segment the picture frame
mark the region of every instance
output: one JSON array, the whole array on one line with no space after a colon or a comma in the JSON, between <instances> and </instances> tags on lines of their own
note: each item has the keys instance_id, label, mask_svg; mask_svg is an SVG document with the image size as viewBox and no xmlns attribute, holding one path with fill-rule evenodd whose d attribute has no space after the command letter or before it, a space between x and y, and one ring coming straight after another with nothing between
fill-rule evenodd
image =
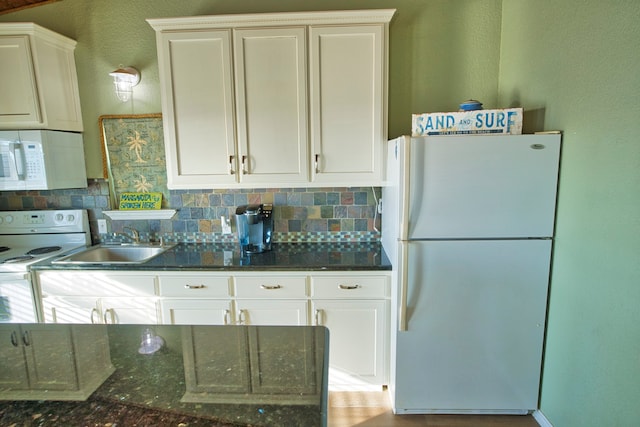
<instances>
[{"instance_id":1,"label":"picture frame","mask_svg":"<svg viewBox=\"0 0 640 427\"><path fill-rule=\"evenodd\" d=\"M120 194L133 192L142 193L162 193L162 206L167 205L169 198L167 183L162 118L162 113L153 114L125 115L103 115L99 117L99 126L103 159L103 176L109 181L110 201L110 209L118 209Z\"/></svg>"}]
</instances>

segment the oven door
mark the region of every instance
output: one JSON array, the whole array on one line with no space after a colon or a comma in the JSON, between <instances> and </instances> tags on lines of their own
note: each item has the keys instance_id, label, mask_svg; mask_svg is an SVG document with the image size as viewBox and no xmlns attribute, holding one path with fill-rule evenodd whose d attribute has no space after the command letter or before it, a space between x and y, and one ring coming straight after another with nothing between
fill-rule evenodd
<instances>
[{"instance_id":1,"label":"oven door","mask_svg":"<svg viewBox=\"0 0 640 427\"><path fill-rule=\"evenodd\" d=\"M0 273L0 323L36 323L36 312L29 273Z\"/></svg>"}]
</instances>

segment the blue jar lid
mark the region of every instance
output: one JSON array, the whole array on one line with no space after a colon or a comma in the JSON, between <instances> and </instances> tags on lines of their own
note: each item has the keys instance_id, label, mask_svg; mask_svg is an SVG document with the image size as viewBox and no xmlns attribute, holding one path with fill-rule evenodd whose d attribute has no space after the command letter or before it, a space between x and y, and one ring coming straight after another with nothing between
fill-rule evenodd
<instances>
[{"instance_id":1,"label":"blue jar lid","mask_svg":"<svg viewBox=\"0 0 640 427\"><path fill-rule=\"evenodd\" d=\"M467 100L460 104L459 109L460 107L460 111L469 111L478 110L482 109L482 103L476 100Z\"/></svg>"}]
</instances>

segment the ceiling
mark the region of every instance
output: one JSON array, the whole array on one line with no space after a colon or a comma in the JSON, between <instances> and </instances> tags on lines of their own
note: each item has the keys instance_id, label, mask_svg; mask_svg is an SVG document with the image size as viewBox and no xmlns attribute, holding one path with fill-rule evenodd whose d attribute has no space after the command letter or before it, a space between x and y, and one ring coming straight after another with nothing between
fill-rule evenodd
<instances>
[{"instance_id":1,"label":"ceiling","mask_svg":"<svg viewBox=\"0 0 640 427\"><path fill-rule=\"evenodd\" d=\"M4 14L32 7L54 2L60 0L0 0L0 14Z\"/></svg>"}]
</instances>

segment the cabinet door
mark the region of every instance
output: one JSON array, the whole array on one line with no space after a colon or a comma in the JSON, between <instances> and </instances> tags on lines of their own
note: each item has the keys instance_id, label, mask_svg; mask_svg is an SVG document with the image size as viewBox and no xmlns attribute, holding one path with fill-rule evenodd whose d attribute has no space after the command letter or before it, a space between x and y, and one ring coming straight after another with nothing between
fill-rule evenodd
<instances>
[{"instance_id":1,"label":"cabinet door","mask_svg":"<svg viewBox=\"0 0 640 427\"><path fill-rule=\"evenodd\" d=\"M314 183L349 185L380 185L382 181L382 162L383 146L386 139L386 38L383 25L363 25L359 26L311 26L310 31L310 88L312 157L314 161L312 173Z\"/></svg>"},{"instance_id":2,"label":"cabinet door","mask_svg":"<svg viewBox=\"0 0 640 427\"><path fill-rule=\"evenodd\" d=\"M74 348L70 329L66 327L52 329L42 325L24 325L21 338L26 357L29 376L30 390L78 390L78 381L76 371Z\"/></svg>"},{"instance_id":3,"label":"cabinet door","mask_svg":"<svg viewBox=\"0 0 640 427\"><path fill-rule=\"evenodd\" d=\"M250 370L248 352L248 341L245 328L231 327L218 328L213 332L210 327L184 326L182 330L182 338L185 373L186 393L182 400L187 402L192 401L203 401L216 400L207 394L211 393L220 394L237 394L245 394L250 392Z\"/></svg>"},{"instance_id":4,"label":"cabinet door","mask_svg":"<svg viewBox=\"0 0 640 427\"><path fill-rule=\"evenodd\" d=\"M97 305L97 298L93 297L69 297L59 298L46 296L42 300L42 304L44 317L43 318L45 323L73 323L77 324L98 323L103 323L102 317Z\"/></svg>"},{"instance_id":5,"label":"cabinet door","mask_svg":"<svg viewBox=\"0 0 640 427\"><path fill-rule=\"evenodd\" d=\"M156 299L152 298L101 298L100 303L102 318L102 323L109 324L155 324L159 323L158 305Z\"/></svg>"},{"instance_id":6,"label":"cabinet door","mask_svg":"<svg viewBox=\"0 0 640 427\"><path fill-rule=\"evenodd\" d=\"M168 298L161 301L162 319L162 324L185 325L226 325L232 323L232 319L231 304L230 300L200 299L180 299Z\"/></svg>"},{"instance_id":7,"label":"cabinet door","mask_svg":"<svg viewBox=\"0 0 640 427\"><path fill-rule=\"evenodd\" d=\"M4 324L0 324L0 389L28 389L29 385L26 363L23 347L21 343L21 332L18 325Z\"/></svg>"},{"instance_id":8,"label":"cabinet door","mask_svg":"<svg viewBox=\"0 0 640 427\"><path fill-rule=\"evenodd\" d=\"M175 32L163 33L158 39L158 50L162 95L168 188L209 188L222 184L232 184L236 182L237 165L236 161L234 104L230 30Z\"/></svg>"},{"instance_id":9,"label":"cabinet door","mask_svg":"<svg viewBox=\"0 0 640 427\"><path fill-rule=\"evenodd\" d=\"M305 31L303 27L266 29L243 29L234 31L234 51L236 79L239 151L241 167L241 183L263 185L281 183L299 183L308 181L307 121Z\"/></svg>"},{"instance_id":10,"label":"cabinet door","mask_svg":"<svg viewBox=\"0 0 640 427\"><path fill-rule=\"evenodd\" d=\"M0 104L0 125L5 124L23 123L34 124L41 122L41 117L31 53L31 48L28 36L6 36L0 38L0 83L0 92L3 98Z\"/></svg>"},{"instance_id":11,"label":"cabinet door","mask_svg":"<svg viewBox=\"0 0 640 427\"><path fill-rule=\"evenodd\" d=\"M313 305L316 324L326 326L330 333L330 364L329 373L330 385L348 385L356 388L361 386L386 384L386 357L388 321L388 301L373 300L367 301L314 300Z\"/></svg>"},{"instance_id":12,"label":"cabinet door","mask_svg":"<svg viewBox=\"0 0 640 427\"><path fill-rule=\"evenodd\" d=\"M308 325L308 304L306 300L240 300L239 298L236 302L238 317L237 323L244 325Z\"/></svg>"},{"instance_id":13,"label":"cabinet door","mask_svg":"<svg viewBox=\"0 0 640 427\"><path fill-rule=\"evenodd\" d=\"M316 365L320 370L321 364L316 362L316 346L315 331L311 329L290 327L292 328L252 328L248 331L251 366L252 392L267 395L273 398L277 396L295 396L298 400L304 396L316 395L320 393L321 371L316 370Z\"/></svg>"}]
</instances>

